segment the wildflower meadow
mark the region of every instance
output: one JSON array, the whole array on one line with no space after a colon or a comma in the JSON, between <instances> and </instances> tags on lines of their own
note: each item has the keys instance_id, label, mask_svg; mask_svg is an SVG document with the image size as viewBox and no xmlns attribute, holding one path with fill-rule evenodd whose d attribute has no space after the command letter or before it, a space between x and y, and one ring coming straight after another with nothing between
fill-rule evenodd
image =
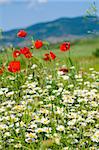
<instances>
[{"instance_id":1,"label":"wildflower meadow","mask_svg":"<svg viewBox=\"0 0 99 150\"><path fill-rule=\"evenodd\" d=\"M59 62L61 61L53 49L49 50L43 55L41 59L34 55L35 50L37 52L42 51L43 47L48 47L49 43L45 41L31 39L32 47L21 47L18 49L12 48L11 56L12 60L9 57L7 53L3 60L2 64L0 67L0 149L3 150L62 150L98 150L99 134L99 109L98 105L99 99L99 72L92 68L88 68L86 71L81 68L76 68L75 63L71 57L72 52L71 49L71 44L68 40L58 45L58 51L64 55L65 59L64 65ZM29 35L25 30L19 30L16 36L25 40L25 37Z\"/></svg>"}]
</instances>

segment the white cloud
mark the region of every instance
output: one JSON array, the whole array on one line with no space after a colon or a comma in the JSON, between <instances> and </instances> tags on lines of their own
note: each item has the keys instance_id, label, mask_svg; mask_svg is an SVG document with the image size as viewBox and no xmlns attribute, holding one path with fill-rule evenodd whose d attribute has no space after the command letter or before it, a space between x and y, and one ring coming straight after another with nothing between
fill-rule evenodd
<instances>
[{"instance_id":1,"label":"white cloud","mask_svg":"<svg viewBox=\"0 0 99 150\"><path fill-rule=\"evenodd\" d=\"M0 0L0 5L7 4L11 2L11 0Z\"/></svg>"},{"instance_id":2,"label":"white cloud","mask_svg":"<svg viewBox=\"0 0 99 150\"><path fill-rule=\"evenodd\" d=\"M10 3L19 2L23 2L24 3L25 2L29 4L29 6L35 6L37 4L45 3L49 1L47 0L0 0L0 5L4 5Z\"/></svg>"},{"instance_id":3,"label":"white cloud","mask_svg":"<svg viewBox=\"0 0 99 150\"><path fill-rule=\"evenodd\" d=\"M34 7L34 8L39 4L47 3L49 1L47 0L28 0L29 3L28 8L30 8Z\"/></svg>"},{"instance_id":4,"label":"white cloud","mask_svg":"<svg viewBox=\"0 0 99 150\"><path fill-rule=\"evenodd\" d=\"M39 3L44 3L48 2L48 0L38 0Z\"/></svg>"}]
</instances>

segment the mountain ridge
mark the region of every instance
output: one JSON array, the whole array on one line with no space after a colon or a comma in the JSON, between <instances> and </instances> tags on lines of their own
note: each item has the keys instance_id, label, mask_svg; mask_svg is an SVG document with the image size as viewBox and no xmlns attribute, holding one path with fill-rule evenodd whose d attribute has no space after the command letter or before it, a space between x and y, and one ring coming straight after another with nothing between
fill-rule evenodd
<instances>
[{"instance_id":1,"label":"mountain ridge","mask_svg":"<svg viewBox=\"0 0 99 150\"><path fill-rule=\"evenodd\" d=\"M60 41L62 41L66 39L70 40L78 38L81 38L89 35L88 31L89 32L90 30L90 33L95 32L99 34L99 17L96 17L92 16L84 18L83 16L78 16L80 17L75 17L71 18L65 17L59 18L52 21L39 23L32 25L29 26L24 28L23 29L27 31L29 36L26 37L27 43L29 46L30 44L29 39L32 35L34 39L36 39L47 40L53 43ZM3 37L0 41L0 45L5 46L9 46L7 45L13 44L14 46L18 45L19 46L24 46L25 44L25 39L20 39L16 36L18 31L21 29L19 27L18 29L8 30L10 31L3 32Z\"/></svg>"}]
</instances>

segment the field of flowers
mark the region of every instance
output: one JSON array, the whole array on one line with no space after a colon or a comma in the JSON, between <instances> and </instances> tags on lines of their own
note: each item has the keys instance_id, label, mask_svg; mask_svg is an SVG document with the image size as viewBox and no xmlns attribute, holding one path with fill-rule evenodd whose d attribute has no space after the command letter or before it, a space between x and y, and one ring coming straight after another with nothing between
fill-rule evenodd
<instances>
[{"instance_id":1,"label":"field of flowers","mask_svg":"<svg viewBox=\"0 0 99 150\"><path fill-rule=\"evenodd\" d=\"M0 150L13 150L17 149L22 150L80 150L98 150L99 134L99 114L98 110L99 94L99 72L95 71L94 68L91 68L86 72L81 69L78 69L74 66L70 56L70 43L68 42L64 42L59 46L60 51L65 54L68 50L69 52L68 58L66 56L67 64L61 65L57 59L56 54L51 51L43 56L43 64L37 57L33 56L32 51L28 47L20 48L20 50L13 50L12 54L13 60L9 62L3 62L3 63L0 69ZM45 44L47 44L40 40L37 40L32 42L37 51ZM27 35L26 31L20 30L17 35L20 38L25 38Z\"/></svg>"}]
</instances>

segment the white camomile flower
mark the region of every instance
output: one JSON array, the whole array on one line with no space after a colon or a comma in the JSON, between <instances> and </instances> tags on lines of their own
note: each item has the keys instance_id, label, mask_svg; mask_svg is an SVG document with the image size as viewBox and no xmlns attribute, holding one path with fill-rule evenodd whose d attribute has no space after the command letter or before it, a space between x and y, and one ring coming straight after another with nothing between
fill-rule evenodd
<instances>
[{"instance_id":1,"label":"white camomile flower","mask_svg":"<svg viewBox=\"0 0 99 150\"><path fill-rule=\"evenodd\" d=\"M23 107L23 105L15 105L17 106L13 107L13 110L22 111L26 108Z\"/></svg>"},{"instance_id":2,"label":"white camomile flower","mask_svg":"<svg viewBox=\"0 0 99 150\"><path fill-rule=\"evenodd\" d=\"M68 88L73 88L74 86L75 85L72 84L68 85Z\"/></svg>"},{"instance_id":3,"label":"white camomile flower","mask_svg":"<svg viewBox=\"0 0 99 150\"><path fill-rule=\"evenodd\" d=\"M0 124L0 128L1 132L3 130L8 130L8 126L5 124Z\"/></svg>"},{"instance_id":4,"label":"white camomile flower","mask_svg":"<svg viewBox=\"0 0 99 150\"><path fill-rule=\"evenodd\" d=\"M12 92L8 92L6 95L6 97L10 97L10 96L14 95L14 91L10 91Z\"/></svg>"},{"instance_id":5,"label":"white camomile flower","mask_svg":"<svg viewBox=\"0 0 99 150\"><path fill-rule=\"evenodd\" d=\"M51 85L47 85L46 88L49 89L51 88Z\"/></svg>"},{"instance_id":6,"label":"white camomile flower","mask_svg":"<svg viewBox=\"0 0 99 150\"><path fill-rule=\"evenodd\" d=\"M58 131L64 131L65 129L66 128L62 125L58 125L56 129Z\"/></svg>"},{"instance_id":7,"label":"white camomile flower","mask_svg":"<svg viewBox=\"0 0 99 150\"><path fill-rule=\"evenodd\" d=\"M50 122L47 118L43 118L39 121L43 124L49 124Z\"/></svg>"},{"instance_id":8,"label":"white camomile flower","mask_svg":"<svg viewBox=\"0 0 99 150\"><path fill-rule=\"evenodd\" d=\"M95 69L93 68L89 68L89 71L93 71Z\"/></svg>"},{"instance_id":9,"label":"white camomile flower","mask_svg":"<svg viewBox=\"0 0 99 150\"><path fill-rule=\"evenodd\" d=\"M97 131L91 136L91 140L94 142L97 142L98 144L99 140L99 130L95 130Z\"/></svg>"},{"instance_id":10,"label":"white camomile flower","mask_svg":"<svg viewBox=\"0 0 99 150\"><path fill-rule=\"evenodd\" d=\"M52 101L55 99L55 96L51 95L53 96L49 96L49 100L53 100Z\"/></svg>"},{"instance_id":11,"label":"white camomile flower","mask_svg":"<svg viewBox=\"0 0 99 150\"><path fill-rule=\"evenodd\" d=\"M69 147L65 147L61 150L69 150Z\"/></svg>"},{"instance_id":12,"label":"white camomile flower","mask_svg":"<svg viewBox=\"0 0 99 150\"><path fill-rule=\"evenodd\" d=\"M8 137L11 136L10 132L5 132L4 137Z\"/></svg>"},{"instance_id":13,"label":"white camomile flower","mask_svg":"<svg viewBox=\"0 0 99 150\"><path fill-rule=\"evenodd\" d=\"M70 67L71 70L74 70L75 68L75 66Z\"/></svg>"},{"instance_id":14,"label":"white camomile flower","mask_svg":"<svg viewBox=\"0 0 99 150\"><path fill-rule=\"evenodd\" d=\"M67 122L69 123L66 123L70 126L71 126L75 125L76 121L76 119L73 119Z\"/></svg>"},{"instance_id":15,"label":"white camomile flower","mask_svg":"<svg viewBox=\"0 0 99 150\"><path fill-rule=\"evenodd\" d=\"M44 132L49 133L51 132L52 128L48 127L44 127L43 130Z\"/></svg>"},{"instance_id":16,"label":"white camomile flower","mask_svg":"<svg viewBox=\"0 0 99 150\"><path fill-rule=\"evenodd\" d=\"M22 144L18 143L13 146L18 149L22 147Z\"/></svg>"},{"instance_id":17,"label":"white camomile flower","mask_svg":"<svg viewBox=\"0 0 99 150\"><path fill-rule=\"evenodd\" d=\"M55 137L57 138L54 138L55 143L58 145L60 145L60 139L62 138L59 137Z\"/></svg>"},{"instance_id":18,"label":"white camomile flower","mask_svg":"<svg viewBox=\"0 0 99 150\"><path fill-rule=\"evenodd\" d=\"M37 141L33 138L26 138L25 141L27 143L31 143Z\"/></svg>"},{"instance_id":19,"label":"white camomile flower","mask_svg":"<svg viewBox=\"0 0 99 150\"><path fill-rule=\"evenodd\" d=\"M31 68L32 69L38 68L37 67L37 65L35 64L33 64Z\"/></svg>"},{"instance_id":20,"label":"white camomile flower","mask_svg":"<svg viewBox=\"0 0 99 150\"><path fill-rule=\"evenodd\" d=\"M3 95L4 93L1 89L0 91L0 95Z\"/></svg>"},{"instance_id":21,"label":"white camomile flower","mask_svg":"<svg viewBox=\"0 0 99 150\"><path fill-rule=\"evenodd\" d=\"M1 89L4 93L8 92L8 88L1 88Z\"/></svg>"},{"instance_id":22,"label":"white camomile flower","mask_svg":"<svg viewBox=\"0 0 99 150\"><path fill-rule=\"evenodd\" d=\"M18 128L14 130L17 132L15 133L19 133L20 131L20 129Z\"/></svg>"},{"instance_id":23,"label":"white camomile flower","mask_svg":"<svg viewBox=\"0 0 99 150\"><path fill-rule=\"evenodd\" d=\"M29 80L33 79L33 76L29 76L28 79Z\"/></svg>"},{"instance_id":24,"label":"white camomile flower","mask_svg":"<svg viewBox=\"0 0 99 150\"><path fill-rule=\"evenodd\" d=\"M69 80L69 76L65 75L66 76L62 76L63 80Z\"/></svg>"},{"instance_id":25,"label":"white camomile flower","mask_svg":"<svg viewBox=\"0 0 99 150\"><path fill-rule=\"evenodd\" d=\"M99 104L94 101L91 101L90 104L91 106L95 107L99 106L97 105Z\"/></svg>"},{"instance_id":26,"label":"white camomile flower","mask_svg":"<svg viewBox=\"0 0 99 150\"><path fill-rule=\"evenodd\" d=\"M34 122L31 122L30 127L31 129L36 128L37 128L37 124L34 124Z\"/></svg>"},{"instance_id":27,"label":"white camomile flower","mask_svg":"<svg viewBox=\"0 0 99 150\"><path fill-rule=\"evenodd\" d=\"M37 133L41 133L44 132L44 129L42 128L38 128L34 131Z\"/></svg>"},{"instance_id":28,"label":"white camomile flower","mask_svg":"<svg viewBox=\"0 0 99 150\"><path fill-rule=\"evenodd\" d=\"M29 133L26 133L26 137L28 138L32 138L36 139L37 137L36 133L31 133L33 132Z\"/></svg>"}]
</instances>

